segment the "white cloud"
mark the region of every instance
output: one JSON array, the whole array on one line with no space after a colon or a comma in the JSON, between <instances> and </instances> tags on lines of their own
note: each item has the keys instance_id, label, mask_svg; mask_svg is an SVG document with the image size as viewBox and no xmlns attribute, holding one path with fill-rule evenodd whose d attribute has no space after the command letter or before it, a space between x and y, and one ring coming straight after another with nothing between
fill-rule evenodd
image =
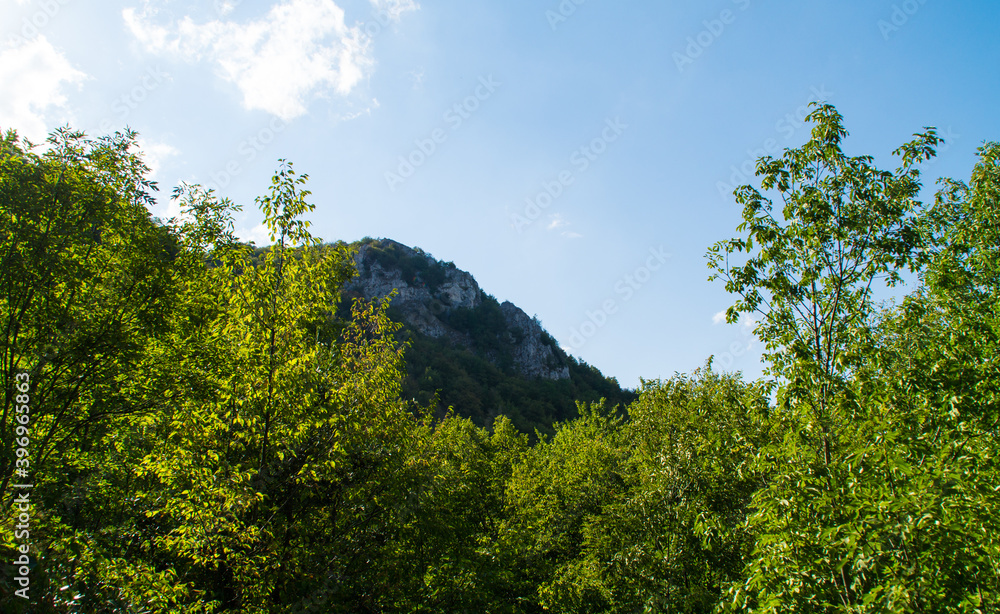
<instances>
[{"instance_id":1,"label":"white cloud","mask_svg":"<svg viewBox=\"0 0 1000 614\"><path fill-rule=\"evenodd\" d=\"M744 313L741 317L739 323L744 332L748 334L752 333L758 324L758 320L755 319L748 314Z\"/></svg>"},{"instance_id":2,"label":"white cloud","mask_svg":"<svg viewBox=\"0 0 1000 614\"><path fill-rule=\"evenodd\" d=\"M160 170L165 161L169 158L180 154L179 150L167 143L154 141L139 137L138 144L145 164L150 168L149 177L152 179L157 179Z\"/></svg>"},{"instance_id":3,"label":"white cloud","mask_svg":"<svg viewBox=\"0 0 1000 614\"><path fill-rule=\"evenodd\" d=\"M757 320L747 313L741 314L737 323L743 330L746 333L751 333L758 324L758 320ZM713 315L712 320L714 324L726 323L726 314L727 310L722 310Z\"/></svg>"},{"instance_id":4,"label":"white cloud","mask_svg":"<svg viewBox=\"0 0 1000 614\"><path fill-rule=\"evenodd\" d=\"M216 0L213 6L215 7L216 11L220 16L224 16L232 12L238 3L238 1L228 0Z\"/></svg>"},{"instance_id":5,"label":"white cloud","mask_svg":"<svg viewBox=\"0 0 1000 614\"><path fill-rule=\"evenodd\" d=\"M560 229L570 225L570 222L566 221L560 214L553 214L549 216L550 221L545 229L551 231ZM573 231L563 230L559 233L563 238L574 239L583 238L582 234Z\"/></svg>"},{"instance_id":6,"label":"white cloud","mask_svg":"<svg viewBox=\"0 0 1000 614\"><path fill-rule=\"evenodd\" d=\"M269 245L271 242L268 228L262 223L251 229L242 228L235 231L235 235L241 240L245 242L253 242L257 245Z\"/></svg>"},{"instance_id":7,"label":"white cloud","mask_svg":"<svg viewBox=\"0 0 1000 614\"><path fill-rule=\"evenodd\" d=\"M64 55L55 49L42 34L32 39L0 51L0 89L4 94L0 99L0 126L5 130L12 128L17 130L21 135L35 142L43 142L50 130L59 124L72 120L63 86L81 83L87 78L86 74L72 67Z\"/></svg>"},{"instance_id":8,"label":"white cloud","mask_svg":"<svg viewBox=\"0 0 1000 614\"><path fill-rule=\"evenodd\" d=\"M287 121L306 113L308 101L331 92L344 96L369 75L374 63L371 51L371 38L359 27L347 27L343 10L331 0L283 0L272 7L268 14L259 20L241 23L229 20L214 20L200 25L188 17L166 26L155 23L156 11L147 0L141 12L129 7L122 12L129 30L150 53L175 56L189 62L207 62L215 65L221 77L235 84L242 94L244 108L269 112ZM371 0L376 8L395 20L404 11L417 8L411 1Z\"/></svg>"},{"instance_id":9,"label":"white cloud","mask_svg":"<svg viewBox=\"0 0 1000 614\"><path fill-rule=\"evenodd\" d=\"M377 13L387 15L390 20L394 21L398 21L403 13L409 11L419 9L419 5L411 0L370 0L370 2Z\"/></svg>"},{"instance_id":10,"label":"white cloud","mask_svg":"<svg viewBox=\"0 0 1000 614\"><path fill-rule=\"evenodd\" d=\"M559 214L554 214L550 216L550 221L547 227L547 230L552 230L560 228L568 225L569 223Z\"/></svg>"},{"instance_id":11,"label":"white cloud","mask_svg":"<svg viewBox=\"0 0 1000 614\"><path fill-rule=\"evenodd\" d=\"M338 121L349 121L362 116L371 116L373 109L377 109L380 105L376 99L372 99L371 104L365 108L355 111L346 111L335 115L334 118Z\"/></svg>"}]
</instances>

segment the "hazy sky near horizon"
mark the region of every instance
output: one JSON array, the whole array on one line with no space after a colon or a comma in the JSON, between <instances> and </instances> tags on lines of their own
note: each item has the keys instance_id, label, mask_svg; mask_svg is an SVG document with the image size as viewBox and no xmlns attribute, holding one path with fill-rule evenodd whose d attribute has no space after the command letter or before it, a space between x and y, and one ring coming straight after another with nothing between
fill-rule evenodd
<instances>
[{"instance_id":1,"label":"hazy sky near horizon","mask_svg":"<svg viewBox=\"0 0 1000 614\"><path fill-rule=\"evenodd\" d=\"M472 273L485 291L536 316L564 348L627 385L695 369L714 354L716 365L758 376L760 348L745 325L726 325L718 315L733 302L720 283L709 283L704 253L713 242L734 236L741 214L730 192L751 179L756 157L805 143L810 127L802 122L811 100L831 101L846 118L848 154L873 154L881 167L896 168L892 151L925 126L936 126L947 142L924 168L927 199L938 176L967 180L981 143L1000 139L1000 36L1000 3L984 1L901 0L783 1L744 0L611 2L606 0L0 0L0 126L40 142L51 129L67 124L97 136L130 127L139 132L147 160L162 188L153 215L176 216L168 195L178 182L201 183L245 206L237 225L243 237L264 242L253 197L264 194L280 157L310 176L313 233L326 240L386 237L423 249Z\"/></svg>"}]
</instances>

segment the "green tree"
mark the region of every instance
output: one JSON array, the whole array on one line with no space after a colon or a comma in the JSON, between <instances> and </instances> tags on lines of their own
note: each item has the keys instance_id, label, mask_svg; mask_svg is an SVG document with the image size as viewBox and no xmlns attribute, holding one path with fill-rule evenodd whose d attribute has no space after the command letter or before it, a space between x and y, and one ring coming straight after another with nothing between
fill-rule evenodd
<instances>
[{"instance_id":1,"label":"green tree","mask_svg":"<svg viewBox=\"0 0 1000 614\"><path fill-rule=\"evenodd\" d=\"M990 142L982 147L969 184L946 179L927 222L935 234L932 256L921 287L881 319L877 341L865 352L869 359L856 378L865 383L866 399L890 413L882 432L895 439L897 463L888 480L897 509L895 541L904 552L895 568L897 590L913 606L928 611L987 611L997 608L1000 583L1000 544L997 540L1000 497L995 487L1000 479L994 461L1000 448L998 439L1000 383L997 264L1000 242L996 224L1000 191L1000 146Z\"/></svg>"},{"instance_id":2,"label":"green tree","mask_svg":"<svg viewBox=\"0 0 1000 614\"><path fill-rule=\"evenodd\" d=\"M978 547L990 525L976 508L990 498L983 487L991 474L983 470L995 447L990 439L978 439L962 427L951 400L927 392L924 371L909 361L928 356L924 351L903 358L902 349L935 342L924 329L875 308L872 285L879 279L895 284L904 266L917 270L933 260L941 244L929 231L933 218L916 198L921 185L916 164L930 157L939 140L931 128L897 150L903 165L893 173L875 169L869 157L848 157L842 153L843 121L832 107L822 104L808 118L816 124L806 146L788 151L779 159L764 158L757 164L763 190L777 191L784 204L782 222L771 213L771 201L750 185L737 191L749 237L716 244L709 252L709 264L740 299L727 313L731 322L741 313L755 311L763 316L756 331L767 344L770 373L781 378L777 407L771 418L772 442L760 451L756 469L769 480L754 496L746 526L755 539L742 582L734 582L720 607L728 610L830 612L978 611L992 599L996 565L991 545ZM744 264L731 264L728 258L741 251L748 252ZM956 231L943 231L945 245Z\"/></svg>"},{"instance_id":3,"label":"green tree","mask_svg":"<svg viewBox=\"0 0 1000 614\"><path fill-rule=\"evenodd\" d=\"M15 482L34 482L32 524L34 568L32 575L32 611L43 611L71 598L57 591L80 542L120 539L120 527L107 519L119 519L136 489L135 469L142 454L141 438L130 426L164 409L163 388L152 344L164 331L176 298L171 258L177 250L170 235L151 218L146 207L156 186L144 177L148 169L135 149L135 133L125 132L91 141L81 133L62 128L51 135L43 154L9 131L0 141L0 349L3 406L0 418L0 494L4 502L1 514L4 560L13 545L10 480L14 470L14 378L21 372L30 375L29 477ZM26 605L19 599L3 605L15 609Z\"/></svg>"},{"instance_id":4,"label":"green tree","mask_svg":"<svg viewBox=\"0 0 1000 614\"><path fill-rule=\"evenodd\" d=\"M145 557L169 561L169 568L187 572L181 577L223 609L269 612L276 604L323 600L332 589L319 580L357 543L358 536L336 532L340 513L360 532L370 523L359 500L344 505L345 491L358 495L352 472L393 452L405 414L399 402L399 350L391 338L395 328L385 316L385 306L356 304L351 322L334 323L339 287L354 271L346 245L324 246L310 236L301 215L312 209L301 186L306 179L285 162L275 175L269 196L257 199L273 244L262 252L230 240L226 205L212 201L211 194L182 195L196 224L185 235L192 246L214 246L198 277L194 277L177 332L165 350L179 367L173 390L177 404L156 427L167 445L157 447L142 461L143 476L150 484L143 498L146 516L159 526ZM385 488L383 467L379 464L366 489ZM333 536L323 537L315 528L332 522ZM321 573L312 557L325 555L328 570Z\"/></svg>"},{"instance_id":5,"label":"green tree","mask_svg":"<svg viewBox=\"0 0 1000 614\"><path fill-rule=\"evenodd\" d=\"M403 612L514 612L518 610L510 595L510 571L498 538L504 517L504 489L513 469L527 449L527 436L518 433L508 418L499 417L492 432L475 426L471 420L450 415L433 426L429 420L409 435L414 444L406 461L405 499L400 500L387 524L394 531L379 559L383 574L380 600L376 609Z\"/></svg>"},{"instance_id":6,"label":"green tree","mask_svg":"<svg viewBox=\"0 0 1000 614\"><path fill-rule=\"evenodd\" d=\"M30 369L33 350L41 359L31 372L34 383L44 382L33 419L57 436L39 478L37 565L32 576L33 611L149 612L266 611L301 610L348 611L378 595L381 577L370 561L384 555L391 513L406 495L402 469L414 452L412 416L399 400L401 347L392 339L397 327L386 317L386 304L356 303L347 321L334 318L341 283L354 273L350 250L343 244L321 245L310 237L301 215L312 209L290 164L280 166L269 195L258 200L275 243L262 251L239 243L232 235L233 204L191 185L175 190L185 216L164 226L153 223L127 181L134 170L139 186L144 169L125 138L91 144L78 135L65 135L77 148L33 158L9 136L4 149L5 230L6 282L25 303L4 306L5 323L21 334L4 350L17 353L13 369ZM61 387L74 387L63 408L53 412L51 400ZM71 366L92 364L90 381L72 372ZM64 251L42 249L45 241L65 243ZM38 258L41 281L25 268ZM36 292L34 303L20 294Z\"/></svg>"},{"instance_id":7,"label":"green tree","mask_svg":"<svg viewBox=\"0 0 1000 614\"><path fill-rule=\"evenodd\" d=\"M598 611L604 601L603 588L599 583L574 584L591 527L610 505L621 502L628 494L625 478L628 449L623 439L622 418L607 410L603 401L593 404L579 404L579 418L557 425L553 438L541 438L514 469L504 493L507 515L501 534L502 548L515 574L512 578L511 591L522 611L534 612L548 607L566 611L565 604L572 603L578 612Z\"/></svg>"},{"instance_id":8,"label":"green tree","mask_svg":"<svg viewBox=\"0 0 1000 614\"><path fill-rule=\"evenodd\" d=\"M587 465L591 479L601 475L600 471L619 468L621 483L610 492L597 497L592 483L577 484L579 461L555 465L547 478L580 491L566 497L583 497L597 508L582 519L578 542L541 583L541 601L548 610L563 612L712 612L727 584L741 577L743 556L751 543L744 526L750 500L762 481L754 466L755 455L766 442L767 387L744 384L738 376L714 373L709 366L688 377L677 376L668 381L644 381L638 400L629 407L630 418L613 441L616 447L608 465ZM539 526L575 520L578 508L551 502L547 511L555 517ZM578 444L582 458L593 458L592 445ZM599 450L612 444L602 436ZM569 428L582 428L583 424L570 423Z\"/></svg>"},{"instance_id":9,"label":"green tree","mask_svg":"<svg viewBox=\"0 0 1000 614\"><path fill-rule=\"evenodd\" d=\"M736 228L748 236L717 242L708 252L708 266L715 271L709 280L724 279L726 290L741 297L727 312L727 321L734 323L742 313L761 315L756 332L765 341L771 375L786 378L794 387L811 381L821 389L818 412L823 412L837 378L848 372L852 364L848 351L858 333L868 325L875 308L872 285L879 279L892 286L901 281L900 270L917 267L924 244L918 215L923 208L917 197L921 187L918 164L932 157L940 140L932 127L895 151L903 163L894 173L875 168L872 156L847 156L840 147L847 134L841 117L832 105L812 103L815 108L805 119L814 123L811 139L801 148L787 150L779 160L766 155L758 161L757 172L764 193L749 184L735 190L736 202L743 206L743 222ZM782 209L778 218L769 193L781 199ZM733 255L746 253L743 264L732 263Z\"/></svg>"}]
</instances>

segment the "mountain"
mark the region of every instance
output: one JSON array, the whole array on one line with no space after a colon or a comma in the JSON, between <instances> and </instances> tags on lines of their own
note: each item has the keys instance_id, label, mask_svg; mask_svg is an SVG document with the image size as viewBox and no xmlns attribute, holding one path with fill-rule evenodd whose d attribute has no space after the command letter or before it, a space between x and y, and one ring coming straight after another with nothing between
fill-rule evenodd
<instances>
[{"instance_id":1,"label":"mountain","mask_svg":"<svg viewBox=\"0 0 1000 614\"><path fill-rule=\"evenodd\" d=\"M507 415L522 431L551 433L553 423L577 416L575 402L605 399L612 405L628 405L636 396L593 367L566 354L536 320L510 302L501 303L481 289L473 276L450 262L441 262L418 248L412 248L392 240L366 238L355 244L358 275L344 286L344 298L381 299L393 293L389 316L402 324L401 339L407 341L405 395L423 404L432 404L441 416L451 406L457 414L470 417L479 425L488 426L499 414Z\"/></svg>"}]
</instances>

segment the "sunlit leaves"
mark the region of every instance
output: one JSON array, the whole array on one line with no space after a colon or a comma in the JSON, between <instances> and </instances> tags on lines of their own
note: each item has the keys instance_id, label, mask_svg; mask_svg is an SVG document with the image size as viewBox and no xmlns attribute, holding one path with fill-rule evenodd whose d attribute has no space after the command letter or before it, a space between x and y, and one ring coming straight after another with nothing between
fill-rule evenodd
<instances>
[{"instance_id":1,"label":"sunlit leaves","mask_svg":"<svg viewBox=\"0 0 1000 614\"><path fill-rule=\"evenodd\" d=\"M949 181L931 211L916 200L921 185L917 165L933 156L939 140L931 128L895 151L903 163L894 173L873 168L871 156L847 157L840 149L845 132L839 114L829 105L819 105L808 118L816 124L809 143L776 159L764 158L757 164L763 193L748 185L737 190L737 201L744 205L743 238L718 243L709 250L709 264L739 298L728 314L729 321L754 310L763 316L756 332L767 343L771 374L781 377L777 409L770 416L771 441L762 447L753 465L768 481L754 493L745 527L755 539L742 582L733 583L719 607L725 611L784 612L844 612L987 611L996 601L998 552L994 538L997 496L986 486L997 479L985 460L996 457L996 340L991 313L997 297L989 273L996 260L996 232L986 223L997 194L995 146L984 147L971 186ZM906 299L898 310L879 311L873 300L875 282L897 283L904 268L926 272L927 285ZM779 216L772 210L772 195L784 204Z\"/></svg>"},{"instance_id":2,"label":"sunlit leaves","mask_svg":"<svg viewBox=\"0 0 1000 614\"><path fill-rule=\"evenodd\" d=\"M916 197L921 186L915 165L933 155L933 147L941 141L931 128L897 150L904 164L893 173L876 169L870 156L849 157L840 150L846 133L840 116L831 105L818 105L806 119L814 123L811 139L801 148L788 150L779 158L763 157L757 167L762 192L747 184L735 192L737 202L743 206L743 222L738 229L748 237L719 242L708 251L709 266L715 271L711 279L724 278L727 290L741 297L726 315L732 323L744 312L763 316L756 332L765 341L773 375L792 378L792 369L810 365L828 377L846 372L849 366L841 357L853 334L868 323L874 303L872 286L877 279L891 285L899 282L901 268L917 265L913 255L923 247L916 216L922 208ZM775 211L774 198L780 199L781 211ZM733 261L734 254L746 253L740 261Z\"/></svg>"}]
</instances>

